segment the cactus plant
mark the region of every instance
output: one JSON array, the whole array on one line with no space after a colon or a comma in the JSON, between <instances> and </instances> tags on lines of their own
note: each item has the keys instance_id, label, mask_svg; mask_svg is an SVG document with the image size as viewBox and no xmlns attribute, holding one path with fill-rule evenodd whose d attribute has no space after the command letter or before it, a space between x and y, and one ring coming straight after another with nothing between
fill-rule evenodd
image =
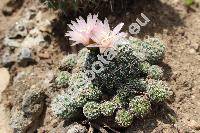
<instances>
[{"instance_id":1,"label":"cactus plant","mask_svg":"<svg viewBox=\"0 0 200 133\"><path fill-rule=\"evenodd\" d=\"M70 75L71 74L65 71L61 71L63 72L60 72L57 76L55 80L56 84L60 86L67 86L69 82Z\"/></svg>"},{"instance_id":2,"label":"cactus plant","mask_svg":"<svg viewBox=\"0 0 200 133\"><path fill-rule=\"evenodd\" d=\"M118 110L116 114L115 118L116 124L117 122L120 126L124 127L127 127L131 125L133 121L133 115L128 111L124 109L120 109L122 110Z\"/></svg>"},{"instance_id":3,"label":"cactus plant","mask_svg":"<svg viewBox=\"0 0 200 133\"><path fill-rule=\"evenodd\" d=\"M166 100L169 94L168 95L168 90L169 90L166 84L167 83L165 83L162 81L151 80L149 83L148 87L147 92L149 96L151 101L158 102L162 102Z\"/></svg>"},{"instance_id":4,"label":"cactus plant","mask_svg":"<svg viewBox=\"0 0 200 133\"><path fill-rule=\"evenodd\" d=\"M101 103L101 113L105 116L112 116L113 115L116 108L116 106L113 102L109 101L108 101Z\"/></svg>"},{"instance_id":5,"label":"cactus plant","mask_svg":"<svg viewBox=\"0 0 200 133\"><path fill-rule=\"evenodd\" d=\"M60 117L63 118L69 118L73 117L75 113L77 110L76 105L75 107L75 103L68 94L60 94L62 95L58 95L53 101L51 107L54 113L55 114Z\"/></svg>"},{"instance_id":6,"label":"cactus plant","mask_svg":"<svg viewBox=\"0 0 200 133\"><path fill-rule=\"evenodd\" d=\"M85 24L83 34L80 29L76 30L73 27L78 25L76 24L69 26L76 31L68 32L67 36L69 36L76 41L75 44L82 41L87 48L83 48L78 54L76 59L77 59L68 82L69 86L67 90L66 94L60 95L52 103L54 108L53 109L56 115L70 118L74 116L72 114L76 113L77 109L83 109L83 113L87 119L96 119L100 116L115 116L115 120L119 126L128 127L132 122L134 117L144 117L150 110L151 104L155 103L164 102L168 96L168 88L165 82L161 80L163 75L162 69L158 66L164 57L164 44L157 39L149 38L145 40L133 39L124 38L125 34L119 32L123 24L120 24L112 31L109 27L107 20L103 23L94 16L89 15L89 20L92 19L92 24ZM94 33L86 31L95 25L97 26L95 30L99 31L98 33ZM85 23L81 17L77 22L80 28L82 27L81 23ZM86 40L81 40L73 35L81 35ZM96 39L100 44L102 38L102 44L94 45L93 43ZM110 34L102 34L105 32ZM63 100L59 100L61 96Z\"/></svg>"},{"instance_id":7,"label":"cactus plant","mask_svg":"<svg viewBox=\"0 0 200 133\"><path fill-rule=\"evenodd\" d=\"M60 66L58 67L62 70L66 70L69 71L73 69L73 68L77 63L77 55L75 54L69 54L68 56L64 57L62 61L60 62Z\"/></svg>"},{"instance_id":8,"label":"cactus plant","mask_svg":"<svg viewBox=\"0 0 200 133\"><path fill-rule=\"evenodd\" d=\"M130 100L129 107L130 112L134 114L136 116L144 117L149 111L150 109L150 103L147 98L146 100L145 98L140 96L137 96L135 97L134 98Z\"/></svg>"},{"instance_id":9,"label":"cactus plant","mask_svg":"<svg viewBox=\"0 0 200 133\"><path fill-rule=\"evenodd\" d=\"M97 103L93 101L92 102L88 102L84 105L83 110L84 115L89 119L95 119L99 117L101 113L100 112L100 105Z\"/></svg>"},{"instance_id":10,"label":"cactus plant","mask_svg":"<svg viewBox=\"0 0 200 133\"><path fill-rule=\"evenodd\" d=\"M156 65L151 65L153 66L149 67L148 72L148 76L153 79L157 79L157 80L162 78L163 76L163 71L161 67L160 69L160 67Z\"/></svg>"}]
</instances>

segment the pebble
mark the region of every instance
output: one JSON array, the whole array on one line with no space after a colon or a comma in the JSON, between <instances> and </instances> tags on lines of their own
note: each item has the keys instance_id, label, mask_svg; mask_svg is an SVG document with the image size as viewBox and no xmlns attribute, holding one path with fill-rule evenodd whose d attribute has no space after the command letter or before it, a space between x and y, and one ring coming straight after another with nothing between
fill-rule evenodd
<instances>
[{"instance_id":1,"label":"pebble","mask_svg":"<svg viewBox=\"0 0 200 133\"><path fill-rule=\"evenodd\" d=\"M28 66L30 62L31 63L35 61L34 60L32 56L32 52L31 49L27 48L22 48L21 47L20 52L18 56L19 64L21 66Z\"/></svg>"},{"instance_id":2,"label":"pebble","mask_svg":"<svg viewBox=\"0 0 200 133\"><path fill-rule=\"evenodd\" d=\"M193 43L192 42L191 47L197 51L198 51L199 48L200 50L200 47L198 43Z\"/></svg>"},{"instance_id":3,"label":"pebble","mask_svg":"<svg viewBox=\"0 0 200 133\"><path fill-rule=\"evenodd\" d=\"M2 13L6 16L11 16L14 12L16 10L22 6L23 2L23 0L7 0L6 3L2 1L2 2L6 4L3 5Z\"/></svg>"},{"instance_id":4,"label":"pebble","mask_svg":"<svg viewBox=\"0 0 200 133\"><path fill-rule=\"evenodd\" d=\"M14 55L11 55L8 51L6 52L2 55L2 59L1 64L5 67L10 67L14 64L16 59L15 59Z\"/></svg>"},{"instance_id":5,"label":"pebble","mask_svg":"<svg viewBox=\"0 0 200 133\"><path fill-rule=\"evenodd\" d=\"M50 57L49 53L39 53L38 56L42 59L49 59Z\"/></svg>"},{"instance_id":6,"label":"pebble","mask_svg":"<svg viewBox=\"0 0 200 133\"><path fill-rule=\"evenodd\" d=\"M196 50L192 48L190 49L189 50L190 55L191 54L195 54L196 52Z\"/></svg>"}]
</instances>

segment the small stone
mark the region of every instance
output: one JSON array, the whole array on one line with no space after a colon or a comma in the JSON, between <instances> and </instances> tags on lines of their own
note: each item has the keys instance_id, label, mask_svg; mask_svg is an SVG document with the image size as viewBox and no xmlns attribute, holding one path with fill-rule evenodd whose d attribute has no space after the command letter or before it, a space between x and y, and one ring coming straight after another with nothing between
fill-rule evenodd
<instances>
[{"instance_id":1,"label":"small stone","mask_svg":"<svg viewBox=\"0 0 200 133\"><path fill-rule=\"evenodd\" d=\"M87 133L87 131L86 127L81 125L82 124L74 123L70 125L66 128L66 133Z\"/></svg>"},{"instance_id":2,"label":"small stone","mask_svg":"<svg viewBox=\"0 0 200 133\"><path fill-rule=\"evenodd\" d=\"M195 54L196 52L196 50L192 48L189 50L190 55L191 54Z\"/></svg>"},{"instance_id":3,"label":"small stone","mask_svg":"<svg viewBox=\"0 0 200 133\"><path fill-rule=\"evenodd\" d=\"M18 60L20 61L18 61L20 66L24 66L24 67L29 65L29 64L34 62L35 61L32 56L32 52L31 49L27 48L22 48L21 47L20 52L18 56Z\"/></svg>"},{"instance_id":4,"label":"small stone","mask_svg":"<svg viewBox=\"0 0 200 133\"><path fill-rule=\"evenodd\" d=\"M47 71L45 76L45 80L43 81L43 85L45 88L49 88L51 85L51 84L55 77L55 72L51 71Z\"/></svg>"},{"instance_id":5,"label":"small stone","mask_svg":"<svg viewBox=\"0 0 200 133\"><path fill-rule=\"evenodd\" d=\"M46 96L43 92L38 89L30 88L30 90L26 91L24 97L23 95L23 99L21 107L14 107L11 112L11 116L10 123L11 126L14 130L14 132L19 133L33 132L37 129L39 125L39 121L41 121L41 116L44 109L45 100Z\"/></svg>"},{"instance_id":6,"label":"small stone","mask_svg":"<svg viewBox=\"0 0 200 133\"><path fill-rule=\"evenodd\" d=\"M13 14L14 11L22 6L23 2L23 0L8 0L3 7L2 11L5 16L9 16Z\"/></svg>"},{"instance_id":7,"label":"small stone","mask_svg":"<svg viewBox=\"0 0 200 133\"><path fill-rule=\"evenodd\" d=\"M38 24L38 29L43 32L46 32L51 33L52 31L52 29L51 22L47 20L43 21L42 22Z\"/></svg>"},{"instance_id":8,"label":"small stone","mask_svg":"<svg viewBox=\"0 0 200 133\"><path fill-rule=\"evenodd\" d=\"M192 42L191 47L197 51L199 48L200 47L198 43L193 43Z\"/></svg>"},{"instance_id":9,"label":"small stone","mask_svg":"<svg viewBox=\"0 0 200 133\"><path fill-rule=\"evenodd\" d=\"M2 55L2 59L1 64L5 67L10 67L15 63L16 59L16 57L15 56L10 54L11 53L7 51Z\"/></svg>"},{"instance_id":10,"label":"small stone","mask_svg":"<svg viewBox=\"0 0 200 133\"><path fill-rule=\"evenodd\" d=\"M33 48L34 46L37 50L38 48L38 51L42 49L43 47L47 47L49 46L49 42L46 41L45 38L44 34L40 31L38 30L40 29L35 28L31 30L30 31L29 33L24 40L21 45L23 47Z\"/></svg>"},{"instance_id":11,"label":"small stone","mask_svg":"<svg viewBox=\"0 0 200 133\"><path fill-rule=\"evenodd\" d=\"M49 59L50 57L49 53L39 53L38 56L42 59Z\"/></svg>"},{"instance_id":12,"label":"small stone","mask_svg":"<svg viewBox=\"0 0 200 133\"><path fill-rule=\"evenodd\" d=\"M10 29L8 34L7 35L8 38L11 39L16 39L25 38L23 37L27 36L28 32L26 28L26 26L24 22L17 22L14 26L14 27Z\"/></svg>"},{"instance_id":13,"label":"small stone","mask_svg":"<svg viewBox=\"0 0 200 133\"><path fill-rule=\"evenodd\" d=\"M33 19L36 15L37 11L36 13L36 10L32 9L28 9L26 12L25 17L28 21L29 20Z\"/></svg>"},{"instance_id":14,"label":"small stone","mask_svg":"<svg viewBox=\"0 0 200 133\"><path fill-rule=\"evenodd\" d=\"M3 41L3 43L5 46L18 48L19 47L21 46L21 39L10 39L10 38L6 36Z\"/></svg>"},{"instance_id":15,"label":"small stone","mask_svg":"<svg viewBox=\"0 0 200 133\"><path fill-rule=\"evenodd\" d=\"M13 133L13 132L10 126L9 125L9 114L7 113L5 108L4 105L0 104L0 114L1 118L0 125L0 133Z\"/></svg>"}]
</instances>

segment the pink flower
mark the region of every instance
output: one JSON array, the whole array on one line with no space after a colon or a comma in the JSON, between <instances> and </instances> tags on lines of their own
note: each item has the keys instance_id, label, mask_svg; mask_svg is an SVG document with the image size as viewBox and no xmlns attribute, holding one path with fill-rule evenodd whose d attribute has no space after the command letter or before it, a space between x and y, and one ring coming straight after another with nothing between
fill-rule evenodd
<instances>
[{"instance_id":1,"label":"pink flower","mask_svg":"<svg viewBox=\"0 0 200 133\"><path fill-rule=\"evenodd\" d=\"M71 45L75 45L81 43L86 46L90 44L91 42L92 44L91 35L92 31L96 25L98 15L93 15L89 14L87 18L87 22L85 22L85 21L82 17L78 17L80 18L75 20L77 20L77 22L73 21L70 23L73 23L68 25L72 31L68 31L65 35L65 36L69 36L71 38L69 39L75 42Z\"/></svg>"},{"instance_id":2,"label":"pink flower","mask_svg":"<svg viewBox=\"0 0 200 133\"><path fill-rule=\"evenodd\" d=\"M107 19L104 20L104 22L100 21L97 17L99 16L97 15L93 15L93 17L90 13L87 18L87 23L82 17L78 17L80 18L75 20L77 20L77 22L72 21L71 24L68 25L72 31L67 31L69 32L65 34L71 38L69 39L75 42L71 45L75 45L81 43L87 47L99 47L101 53L105 51L107 48L114 47L115 41L120 40L118 39L124 38L127 34L123 32L120 33L120 31L124 24L122 23L118 24L113 30L111 30Z\"/></svg>"},{"instance_id":3,"label":"pink flower","mask_svg":"<svg viewBox=\"0 0 200 133\"><path fill-rule=\"evenodd\" d=\"M124 23L121 23L116 26L113 30L111 30L107 19L106 20L105 18L104 23L102 21L98 20L96 26L92 32L94 33L92 35L91 33L91 38L93 41L97 43L97 45L89 46L87 47L99 47L101 53L102 53L108 48L114 48L115 41L117 41L122 38L126 37L127 34L123 32L120 33L121 28L123 27Z\"/></svg>"}]
</instances>

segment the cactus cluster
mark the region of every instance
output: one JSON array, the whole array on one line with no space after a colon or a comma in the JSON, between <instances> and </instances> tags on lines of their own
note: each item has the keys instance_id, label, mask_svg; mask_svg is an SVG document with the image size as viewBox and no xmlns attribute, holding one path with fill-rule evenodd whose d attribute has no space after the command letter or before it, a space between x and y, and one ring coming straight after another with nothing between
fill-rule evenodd
<instances>
[{"instance_id":1,"label":"cactus cluster","mask_svg":"<svg viewBox=\"0 0 200 133\"><path fill-rule=\"evenodd\" d=\"M65 60L66 66L64 71L72 69L71 74L69 78L57 78L56 81L60 84L68 83L68 87L65 93L58 96L52 101L52 111L58 116L65 118L72 118L77 111L82 110L82 112L87 119L96 119L102 116L113 116L118 125L124 127L130 126L136 116L142 118L150 112L152 103L164 102L167 98L169 94L167 84L162 80L163 74L162 68L157 65L163 60L165 48L163 43L158 40L159 39L151 38L143 40L133 39L125 39L121 43L120 41L116 44L116 48L114 48L117 54L109 62L103 64L103 69L97 72L91 81L84 81L92 75L86 74L86 70L91 70L95 67L100 70L99 64L95 66L95 62L99 61L98 58L100 56L107 60L108 54L100 53L98 48L88 50L84 48L75 56L69 55L68 60Z\"/></svg>"}]
</instances>

